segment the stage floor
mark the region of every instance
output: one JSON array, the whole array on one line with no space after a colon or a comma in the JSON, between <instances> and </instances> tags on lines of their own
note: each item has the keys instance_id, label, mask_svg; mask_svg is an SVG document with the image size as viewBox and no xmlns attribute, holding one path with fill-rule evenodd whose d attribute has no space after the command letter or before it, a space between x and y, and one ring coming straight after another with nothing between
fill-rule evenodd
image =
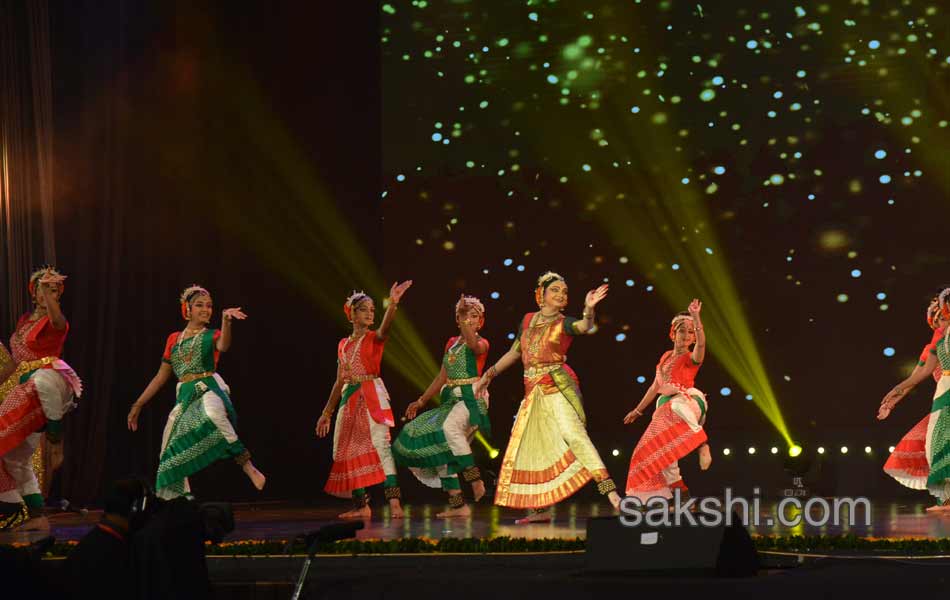
<instances>
[{"instance_id":1,"label":"stage floor","mask_svg":"<svg viewBox=\"0 0 950 600\"><path fill-rule=\"evenodd\" d=\"M522 511L483 504L475 505L472 517L445 519L434 516L446 508L441 505L406 505L404 519L391 519L388 508L377 510L357 536L362 539L387 539L417 537L437 539L446 537L481 538L505 536L523 538L585 538L588 517L609 516L614 513L606 503L566 503L555 507L553 522L517 526L513 521L524 515ZM927 513L925 503L871 502L870 516L860 507L856 512L855 524L849 524L845 514L838 526L831 522L821 526L805 522L793 528L781 524L765 525L766 519L776 515L777 502L762 502L759 523L749 525L750 532L765 535L849 535L878 538L950 538L950 513ZM338 520L337 515L348 508L345 502L331 503L319 506L277 502L273 503L234 504L236 525L228 540L287 540ZM60 540L79 540L102 516L97 510L84 515L73 512L50 512L51 535ZM0 533L0 544L33 541L45 536L37 532Z\"/></svg>"}]
</instances>

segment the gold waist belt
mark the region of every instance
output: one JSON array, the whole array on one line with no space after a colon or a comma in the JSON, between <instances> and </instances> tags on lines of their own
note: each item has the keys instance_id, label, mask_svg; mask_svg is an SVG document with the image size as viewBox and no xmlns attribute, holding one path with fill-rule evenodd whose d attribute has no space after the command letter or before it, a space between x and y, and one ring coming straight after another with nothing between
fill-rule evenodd
<instances>
[{"instance_id":1,"label":"gold waist belt","mask_svg":"<svg viewBox=\"0 0 950 600\"><path fill-rule=\"evenodd\" d=\"M214 375L214 371L207 371L200 373L190 373L185 375L181 377L180 382L183 383L188 383L200 379L212 376Z\"/></svg>"},{"instance_id":2,"label":"gold waist belt","mask_svg":"<svg viewBox=\"0 0 950 600\"><path fill-rule=\"evenodd\" d=\"M31 361L25 361L18 364L14 375L20 376L28 372L42 368L56 362L60 358L53 356L43 357L43 358Z\"/></svg>"},{"instance_id":3,"label":"gold waist belt","mask_svg":"<svg viewBox=\"0 0 950 600\"><path fill-rule=\"evenodd\" d=\"M950 376L950 370L943 370L942 375L945 376Z\"/></svg>"},{"instance_id":4,"label":"gold waist belt","mask_svg":"<svg viewBox=\"0 0 950 600\"><path fill-rule=\"evenodd\" d=\"M562 367L564 363L556 363L526 368L524 371L524 378L529 379L534 379L556 370Z\"/></svg>"},{"instance_id":5,"label":"gold waist belt","mask_svg":"<svg viewBox=\"0 0 950 600\"><path fill-rule=\"evenodd\" d=\"M370 381L378 378L378 375L363 375L361 376L357 376L344 379L343 383L346 385L365 382L366 381Z\"/></svg>"},{"instance_id":6,"label":"gold waist belt","mask_svg":"<svg viewBox=\"0 0 950 600\"><path fill-rule=\"evenodd\" d=\"M470 377L472 378L458 379L447 379L445 383L446 386L459 386L463 385L474 384L478 382L480 378L478 377Z\"/></svg>"}]
</instances>

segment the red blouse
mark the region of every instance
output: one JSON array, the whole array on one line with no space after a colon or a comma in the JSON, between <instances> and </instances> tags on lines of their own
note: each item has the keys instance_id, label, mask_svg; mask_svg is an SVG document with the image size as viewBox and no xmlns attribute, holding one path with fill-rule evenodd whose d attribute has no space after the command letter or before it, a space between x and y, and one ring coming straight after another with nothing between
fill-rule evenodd
<instances>
[{"instance_id":1,"label":"red blouse","mask_svg":"<svg viewBox=\"0 0 950 600\"><path fill-rule=\"evenodd\" d=\"M27 325L31 314L25 314L18 320L17 331L26 326L30 328L24 339L25 345L31 357L15 357L18 361L33 360L49 356L61 357L69 326L68 321L62 330L58 330L52 325L49 316L44 316L31 326ZM11 339L11 347L17 346Z\"/></svg>"},{"instance_id":2,"label":"red blouse","mask_svg":"<svg viewBox=\"0 0 950 600\"><path fill-rule=\"evenodd\" d=\"M692 352L687 352L674 359L671 366L667 367L665 363L672 358L672 349L663 354L656 368L657 380L661 383L670 383L685 388L689 388L694 387L695 382L695 378L700 368L702 363L696 364L692 358ZM668 381L664 375L665 367L669 369L669 376Z\"/></svg>"}]
</instances>

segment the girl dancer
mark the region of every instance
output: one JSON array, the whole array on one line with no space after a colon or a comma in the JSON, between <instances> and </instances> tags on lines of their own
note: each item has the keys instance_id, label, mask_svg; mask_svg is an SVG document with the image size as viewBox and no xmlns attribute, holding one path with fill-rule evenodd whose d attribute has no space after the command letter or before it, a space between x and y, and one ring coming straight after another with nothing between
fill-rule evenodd
<instances>
[{"instance_id":1,"label":"girl dancer","mask_svg":"<svg viewBox=\"0 0 950 600\"><path fill-rule=\"evenodd\" d=\"M52 477L63 461L62 438L62 417L75 406L74 399L81 395L82 383L71 367L60 358L70 326L60 306L59 300L64 290L66 277L48 264L30 275L28 289L34 304L34 310L20 318L11 340L12 358L17 368L0 388L0 455L3 459L4 474L0 474L0 502L15 506L22 499L37 528L48 528L48 522L40 514L44 502L31 459L45 432L49 462L47 477ZM14 519L6 519L9 528Z\"/></svg>"},{"instance_id":2,"label":"girl dancer","mask_svg":"<svg viewBox=\"0 0 950 600\"><path fill-rule=\"evenodd\" d=\"M267 479L251 462L249 452L238 438L234 428L236 414L230 399L230 389L216 370L220 354L229 350L232 339L232 321L247 319L240 307L222 310L221 330L208 328L213 312L212 299L208 291L196 284L184 289L180 297L181 315L188 322L185 328L168 336L159 370L131 408L127 418L129 430L136 431L141 410L173 375L177 376L176 403L169 416L164 431L155 494L166 500L191 493L188 478L219 459L232 456L257 489L262 490Z\"/></svg>"},{"instance_id":3,"label":"girl dancer","mask_svg":"<svg viewBox=\"0 0 950 600\"><path fill-rule=\"evenodd\" d=\"M407 407L405 418L412 419L403 429L393 444L393 454L398 465L407 466L422 483L430 487L440 487L448 493L450 510L438 513L436 517L469 516L472 510L465 503L459 483L458 472L472 485L475 502L479 501L486 491L478 467L474 465L470 443L476 430L490 435L487 397L476 398L473 387L482 373L490 344L477 333L484 325L484 306L476 297L462 295L455 307L455 317L461 335L451 337L446 344L440 372L420 398ZM441 397L439 406L416 417L418 413L436 393Z\"/></svg>"},{"instance_id":4,"label":"girl dancer","mask_svg":"<svg viewBox=\"0 0 950 600\"><path fill-rule=\"evenodd\" d=\"M366 487L384 482L384 496L389 501L392 518L402 518L401 495L390 445L390 428L395 425L386 388L379 374L385 343L402 295L411 286L412 280L398 285L394 283L390 291L390 302L379 329L369 330L375 320L375 307L371 298L363 292L353 293L344 304L344 311L353 328L353 333L339 342L337 376L323 412L316 425L316 435L323 438L328 434L332 417L338 403L343 405L336 420L333 437L333 463L325 491L339 497L353 497L354 509L341 514L340 518L370 518L371 512Z\"/></svg>"},{"instance_id":5,"label":"girl dancer","mask_svg":"<svg viewBox=\"0 0 950 600\"><path fill-rule=\"evenodd\" d=\"M630 424L643 414L645 407L659 394L651 422L638 443L631 458L625 494L637 497L644 503L651 497L673 498L673 489L679 488L683 497L689 492L680 475L677 461L698 447L700 467L705 471L711 463L711 454L703 428L707 407L705 395L693 386L695 377L704 359L706 340L700 318L702 303L694 298L687 313L679 313L671 322L670 337L673 342L673 349L663 354L656 368L656 377L638 405L624 417L624 424Z\"/></svg>"},{"instance_id":6,"label":"girl dancer","mask_svg":"<svg viewBox=\"0 0 950 600\"><path fill-rule=\"evenodd\" d=\"M620 499L615 485L584 428L586 420L577 376L566 362L567 352L575 336L593 333L595 329L594 308L607 295L608 285L603 285L587 293L582 320L562 315L568 300L568 288L564 277L549 271L538 279L534 297L540 311L524 315L519 327L519 336L509 351L481 377L474 391L477 398L496 376L520 359L524 366L525 395L518 412L503 461L495 496L495 505L530 509L530 515L516 522L522 523L551 520L549 507L570 496L592 479L597 482L599 492L608 497L615 508L619 507Z\"/></svg>"},{"instance_id":7,"label":"girl dancer","mask_svg":"<svg viewBox=\"0 0 950 600\"><path fill-rule=\"evenodd\" d=\"M924 349L917 366L909 377L889 392L882 401L878 414L878 420L886 419L894 407L919 383L931 375L938 381L931 408L931 412L904 436L886 462L883 470L902 484L913 489L927 489L938 499L938 504L926 510L931 511L950 511L950 403L950 362L947 336L950 331L947 326L950 321L950 308L947 304L950 288L946 288L929 305L927 313L928 323L934 331L933 339Z\"/></svg>"}]
</instances>

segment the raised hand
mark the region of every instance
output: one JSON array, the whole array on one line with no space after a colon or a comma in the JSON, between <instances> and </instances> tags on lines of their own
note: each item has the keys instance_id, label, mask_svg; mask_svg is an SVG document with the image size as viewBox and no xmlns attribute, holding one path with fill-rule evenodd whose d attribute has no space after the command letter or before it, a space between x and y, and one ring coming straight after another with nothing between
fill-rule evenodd
<instances>
[{"instance_id":1,"label":"raised hand","mask_svg":"<svg viewBox=\"0 0 950 600\"><path fill-rule=\"evenodd\" d=\"M413 284L412 280L407 280L400 284L396 283L393 284L390 291L390 299L392 303L397 304L399 303L402 296L405 292Z\"/></svg>"},{"instance_id":2,"label":"raised hand","mask_svg":"<svg viewBox=\"0 0 950 600\"><path fill-rule=\"evenodd\" d=\"M702 307L702 302L697 299L693 299L688 308L689 313L693 318L698 317L701 311Z\"/></svg>"},{"instance_id":3,"label":"raised hand","mask_svg":"<svg viewBox=\"0 0 950 600\"><path fill-rule=\"evenodd\" d=\"M597 288L588 292L585 299L585 307L590 308L594 307L602 300L606 297L609 287L606 283Z\"/></svg>"},{"instance_id":4,"label":"raised hand","mask_svg":"<svg viewBox=\"0 0 950 600\"><path fill-rule=\"evenodd\" d=\"M230 308L222 310L222 318L227 321L234 319L243 320L247 318L246 314L242 312L241 307L235 308Z\"/></svg>"}]
</instances>

